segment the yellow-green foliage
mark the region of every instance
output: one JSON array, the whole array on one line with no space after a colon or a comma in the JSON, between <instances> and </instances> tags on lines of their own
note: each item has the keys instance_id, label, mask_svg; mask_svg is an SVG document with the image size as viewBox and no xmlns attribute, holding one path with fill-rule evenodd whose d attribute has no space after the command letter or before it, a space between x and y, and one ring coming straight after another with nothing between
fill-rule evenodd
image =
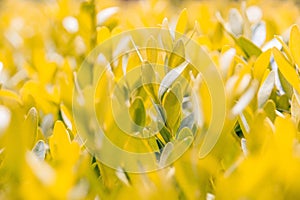
<instances>
[{"instance_id":1,"label":"yellow-green foliage","mask_svg":"<svg viewBox=\"0 0 300 200\"><path fill-rule=\"evenodd\" d=\"M292 2L255 0L246 2L202 1L112 1L92 0L88 1L68 0L47 1L27 0L5 0L0 2L0 183L0 199L214 199L300 199L300 145L299 141L300 121L300 48L299 11ZM201 145L201 138L179 159L168 167L151 173L139 174L117 171L106 166L89 153L77 133L72 111L72 96L76 81L76 73L84 59L93 48L119 33L141 27L163 27L183 34L200 44L211 57L220 72L226 92L226 117L220 138L210 153L203 158L199 158L197 145ZM175 140L175 134L184 116L181 106L171 106L177 105L170 91L180 91L180 84L175 84L165 93L161 103L167 113L176 117L166 121L167 134L161 133L154 142L149 142L148 147L154 151L158 149L156 140L161 140L163 146L169 141ZM207 85L198 78L196 72L192 71L182 74L195 84L200 81L197 90L201 99L201 127L193 131L185 129L183 135L189 135L204 132L210 122L212 108ZM131 101L130 116L142 125L148 120L144 115L144 107L148 106L149 100L138 97ZM185 43L165 39L165 44L174 46L174 53L169 55L168 66L175 67L182 63L181 57L175 56L184 52ZM108 127L109 137L124 149L135 150L136 146L128 146L118 139L116 127ZM154 51L141 52L149 61L163 64L166 58ZM111 112L105 112L106 105L104 100L99 106L99 119L109 124L112 119ZM148 85L140 92L157 99L157 85ZM128 70L141 63L138 56L134 54L128 60ZM122 75L121 66L116 66L113 71L116 82ZM97 94L101 98L108 97L110 92L101 87ZM148 41L150 47L155 47L156 38ZM153 69L142 66L151 74Z\"/></svg>"}]
</instances>

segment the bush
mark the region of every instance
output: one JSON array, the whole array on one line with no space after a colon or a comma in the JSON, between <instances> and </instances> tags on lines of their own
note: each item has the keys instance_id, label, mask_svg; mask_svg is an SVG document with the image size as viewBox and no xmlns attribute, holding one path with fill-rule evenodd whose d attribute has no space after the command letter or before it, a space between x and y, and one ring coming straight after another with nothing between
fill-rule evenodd
<instances>
[{"instance_id":1,"label":"bush","mask_svg":"<svg viewBox=\"0 0 300 200\"><path fill-rule=\"evenodd\" d=\"M51 1L12 1L1 1L0 46L0 199L9 199L215 199L298 199L300 187L300 145L299 140L300 122L300 80L299 76L300 56L300 31L298 26L299 12L293 2L271 1L228 2L214 1L84 1L67 0ZM138 159L131 159L126 153L145 153ZM111 141L117 148L108 146Z\"/></svg>"}]
</instances>

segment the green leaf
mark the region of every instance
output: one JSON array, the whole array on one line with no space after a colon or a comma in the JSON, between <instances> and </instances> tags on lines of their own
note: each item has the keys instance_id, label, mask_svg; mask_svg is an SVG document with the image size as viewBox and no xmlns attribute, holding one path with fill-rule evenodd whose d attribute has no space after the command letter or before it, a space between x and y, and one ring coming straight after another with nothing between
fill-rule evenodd
<instances>
[{"instance_id":1,"label":"green leaf","mask_svg":"<svg viewBox=\"0 0 300 200\"><path fill-rule=\"evenodd\" d=\"M173 138L174 137L180 125L182 112L181 109L182 100L183 96L182 97L181 87L179 83L177 82L173 87L166 92L162 101L162 105L165 110L166 114L166 122L167 126L171 129L172 133Z\"/></svg>"},{"instance_id":2,"label":"green leaf","mask_svg":"<svg viewBox=\"0 0 300 200\"><path fill-rule=\"evenodd\" d=\"M129 112L132 120L134 121L136 125L143 127L145 126L146 118L146 112L142 98L138 97L136 97L132 103L129 108Z\"/></svg>"},{"instance_id":3,"label":"green leaf","mask_svg":"<svg viewBox=\"0 0 300 200\"><path fill-rule=\"evenodd\" d=\"M158 121L159 127L162 127L160 131L160 134L166 144L167 143L171 140L171 134L167 128L166 128L162 122Z\"/></svg>"},{"instance_id":4,"label":"green leaf","mask_svg":"<svg viewBox=\"0 0 300 200\"><path fill-rule=\"evenodd\" d=\"M237 41L238 46L242 49L246 56L249 58L252 56L254 56L259 57L259 56L262 52L260 48L258 47L248 39L243 36L242 36L238 38Z\"/></svg>"},{"instance_id":5,"label":"green leaf","mask_svg":"<svg viewBox=\"0 0 300 200\"><path fill-rule=\"evenodd\" d=\"M264 108L265 113L266 113L268 118L269 118L273 123L276 117L276 105L273 100L268 100L264 105L263 110Z\"/></svg>"},{"instance_id":6,"label":"green leaf","mask_svg":"<svg viewBox=\"0 0 300 200\"><path fill-rule=\"evenodd\" d=\"M277 104L277 109L281 111L289 111L290 104L289 102L289 98L286 94L282 94L284 95L279 96L279 98L276 103L277 103L276 106Z\"/></svg>"}]
</instances>

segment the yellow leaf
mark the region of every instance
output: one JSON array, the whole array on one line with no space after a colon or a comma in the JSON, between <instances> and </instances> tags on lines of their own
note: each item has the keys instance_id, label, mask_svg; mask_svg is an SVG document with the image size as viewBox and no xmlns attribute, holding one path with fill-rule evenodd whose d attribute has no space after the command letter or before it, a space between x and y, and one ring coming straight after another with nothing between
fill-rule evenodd
<instances>
[{"instance_id":1,"label":"yellow leaf","mask_svg":"<svg viewBox=\"0 0 300 200\"><path fill-rule=\"evenodd\" d=\"M53 135L49 138L49 142L50 150L52 156L55 160L59 162L70 163L70 164L74 163L77 159L79 155L79 151L80 151L78 143L74 142L71 142L70 137L70 136L62 121L56 121L55 125L54 126Z\"/></svg>"},{"instance_id":2,"label":"yellow leaf","mask_svg":"<svg viewBox=\"0 0 300 200\"><path fill-rule=\"evenodd\" d=\"M20 98L17 94L13 92L8 90L0 89L0 98L2 102L2 98L4 102L7 102L8 99L12 100L16 102L21 105L22 105L22 102Z\"/></svg>"},{"instance_id":3,"label":"yellow leaf","mask_svg":"<svg viewBox=\"0 0 300 200\"><path fill-rule=\"evenodd\" d=\"M272 51L276 62L280 71L287 81L300 93L300 79L296 71L291 64L277 48L273 48Z\"/></svg>"},{"instance_id":4,"label":"yellow leaf","mask_svg":"<svg viewBox=\"0 0 300 200\"><path fill-rule=\"evenodd\" d=\"M147 60L151 63L156 63L157 61L158 53L157 46L157 42L154 38L154 37L151 36L148 40L147 43L147 47L146 51L147 55Z\"/></svg>"},{"instance_id":5,"label":"yellow leaf","mask_svg":"<svg viewBox=\"0 0 300 200\"><path fill-rule=\"evenodd\" d=\"M290 39L289 44L291 53L294 60L297 65L298 69L300 69L300 37L300 31L297 25L294 25L291 29L290 35Z\"/></svg>"},{"instance_id":6,"label":"yellow leaf","mask_svg":"<svg viewBox=\"0 0 300 200\"><path fill-rule=\"evenodd\" d=\"M273 36L279 41L282 46L282 49L284 53L285 53L287 57L290 62L294 62L293 61L290 50L289 49L287 45L282 39L283 38L277 35Z\"/></svg>"},{"instance_id":7,"label":"yellow leaf","mask_svg":"<svg viewBox=\"0 0 300 200\"><path fill-rule=\"evenodd\" d=\"M257 80L261 81L264 73L267 68L268 68L270 61L271 54L271 50L270 49L264 52L259 56L254 64L253 69L253 75Z\"/></svg>"},{"instance_id":8,"label":"yellow leaf","mask_svg":"<svg viewBox=\"0 0 300 200\"><path fill-rule=\"evenodd\" d=\"M185 31L187 27L188 19L187 13L187 9L186 8L182 10L179 16L175 30L175 31L183 34Z\"/></svg>"},{"instance_id":9,"label":"yellow leaf","mask_svg":"<svg viewBox=\"0 0 300 200\"><path fill-rule=\"evenodd\" d=\"M106 26L102 26L102 27L97 28L97 44L100 44L101 43L110 37L110 31Z\"/></svg>"}]
</instances>

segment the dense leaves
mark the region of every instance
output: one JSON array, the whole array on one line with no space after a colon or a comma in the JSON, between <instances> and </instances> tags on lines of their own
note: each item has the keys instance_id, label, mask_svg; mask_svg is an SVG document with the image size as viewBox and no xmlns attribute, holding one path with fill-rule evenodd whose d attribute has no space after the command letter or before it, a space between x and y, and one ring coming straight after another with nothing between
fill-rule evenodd
<instances>
[{"instance_id":1,"label":"dense leaves","mask_svg":"<svg viewBox=\"0 0 300 200\"><path fill-rule=\"evenodd\" d=\"M127 2L94 0L80 1L73 0L39 1L6 0L0 2L0 199L233 199L299 199L300 195L300 79L299 75L300 55L300 34L298 20L300 14L292 2L262 1L237 2L201 1L163 1L157 0ZM92 94L81 92L81 85L86 82L95 82L93 75L99 73L92 65L88 68L88 77L77 77L78 69L91 50L99 44L106 44L107 55L98 57L98 61L107 64L108 70L99 82L95 97L97 117L110 139L121 148L130 151L154 152L160 166L171 165L157 171L143 174L127 173L121 166L117 169L109 168L88 152L76 129L72 108L73 89L83 96ZM206 80L184 58L189 42L182 39L181 34L203 46L219 70L226 93L226 119L218 142L207 156L199 158L199 151L210 123L213 108ZM109 83L110 78L115 85L126 74L134 70L136 66L141 66L137 73L143 86L131 91L136 79L126 80L120 87L121 104L128 108L131 120L140 127L148 125L148 129L134 129L148 140L141 141L122 133L114 121L110 104L112 87ZM104 42L123 31L137 28L155 26L163 30L159 38L151 37L147 40L147 49L139 50L130 38L122 38L114 44ZM133 46L134 52L119 56L121 51ZM170 51L164 53L156 49L160 44ZM149 133L151 129L160 128L155 137ZM93 129L94 124L86 121L86 129ZM177 161L173 159L181 152L185 152ZM112 57L117 58L114 62L107 63ZM197 98L190 96L191 92L196 92ZM152 82L162 82L158 86Z\"/></svg>"}]
</instances>

